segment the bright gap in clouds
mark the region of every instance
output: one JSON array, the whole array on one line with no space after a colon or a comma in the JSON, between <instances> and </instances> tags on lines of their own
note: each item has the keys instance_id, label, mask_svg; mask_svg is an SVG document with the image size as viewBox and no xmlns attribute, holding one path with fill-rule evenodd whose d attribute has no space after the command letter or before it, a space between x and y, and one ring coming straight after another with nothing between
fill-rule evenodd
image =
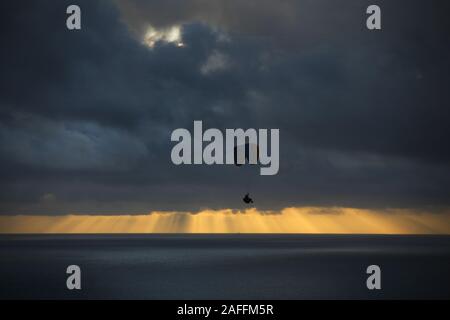
<instances>
[{"instance_id":1,"label":"bright gap in clouds","mask_svg":"<svg viewBox=\"0 0 450 320\"><path fill-rule=\"evenodd\" d=\"M151 26L149 26L146 33L145 33L143 41L146 46L153 48L158 41L162 41L164 42L171 43L179 47L183 47L184 43L182 42L181 33L181 26L175 25L170 27L158 29Z\"/></svg>"},{"instance_id":2,"label":"bright gap in clouds","mask_svg":"<svg viewBox=\"0 0 450 320\"><path fill-rule=\"evenodd\" d=\"M23 215L11 216L0 216L0 233L312 233L345 234L450 234L450 211L446 210L442 212L421 212L405 209L383 210L370 210L350 208L324 208L305 207L301 208L288 208L275 212L259 211L253 208L242 211L235 211L230 209L218 210L205 210L197 212L153 212L149 214L135 215L76 215L42 216Z\"/></svg>"}]
</instances>

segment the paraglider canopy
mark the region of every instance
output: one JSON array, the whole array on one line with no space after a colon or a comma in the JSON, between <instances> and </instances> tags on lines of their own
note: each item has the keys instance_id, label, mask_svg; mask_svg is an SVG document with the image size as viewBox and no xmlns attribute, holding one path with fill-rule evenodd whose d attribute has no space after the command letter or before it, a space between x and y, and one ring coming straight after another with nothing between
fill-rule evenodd
<instances>
[{"instance_id":1,"label":"paraglider canopy","mask_svg":"<svg viewBox=\"0 0 450 320\"><path fill-rule=\"evenodd\" d=\"M236 166L240 166L243 164L258 164L259 156L259 148L257 144L251 143L247 143L242 145L236 146L234 148L234 163Z\"/></svg>"}]
</instances>

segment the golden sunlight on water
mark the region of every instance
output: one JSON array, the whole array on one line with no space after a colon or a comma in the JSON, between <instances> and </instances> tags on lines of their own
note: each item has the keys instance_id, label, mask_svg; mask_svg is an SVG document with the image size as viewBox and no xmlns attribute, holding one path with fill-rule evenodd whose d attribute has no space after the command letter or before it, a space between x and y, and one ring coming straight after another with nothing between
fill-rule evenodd
<instances>
[{"instance_id":1,"label":"golden sunlight on water","mask_svg":"<svg viewBox=\"0 0 450 320\"><path fill-rule=\"evenodd\" d=\"M301 208L286 208L278 212L250 209L243 211L234 211L230 209L218 210L205 210L193 213L187 212L152 212L148 214L136 215L86 215L38 216L30 215L0 216L0 233L341 233L350 234L354 233L377 234L450 234L450 211L436 213L404 210L371 210L347 208L328 208L305 207Z\"/></svg>"}]
</instances>

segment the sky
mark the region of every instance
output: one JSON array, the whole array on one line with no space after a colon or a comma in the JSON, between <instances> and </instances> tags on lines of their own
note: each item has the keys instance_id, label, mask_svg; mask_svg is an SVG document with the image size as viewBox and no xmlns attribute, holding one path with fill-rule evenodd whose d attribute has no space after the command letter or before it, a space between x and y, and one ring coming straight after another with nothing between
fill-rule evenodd
<instances>
[{"instance_id":1,"label":"sky","mask_svg":"<svg viewBox=\"0 0 450 320\"><path fill-rule=\"evenodd\" d=\"M444 1L375 1L382 9L382 30L370 31L366 28L366 8L374 1L288 0L208 0L24 1L0 2L0 32L2 41L0 83L0 212L3 232L13 229L12 216L25 217L29 215L59 219L68 215L105 215L109 217L164 212L171 214L226 214L240 210L237 218L251 210L241 199L249 191L258 213L267 218L267 212L281 217L290 209L300 211L315 207L335 217L336 207L343 212L357 208L362 216L369 213L390 217L395 210L405 210L415 217L441 221L449 234L450 176L449 122L450 38L449 4ZM280 169L276 176L262 176L253 166L212 165L174 165L170 159L172 131L179 128L193 129L194 120L202 120L204 128L276 128L280 130ZM71 4L80 5L82 30L71 31L66 28L66 7Z\"/></svg>"},{"instance_id":2,"label":"sky","mask_svg":"<svg viewBox=\"0 0 450 320\"><path fill-rule=\"evenodd\" d=\"M81 214L45 216L41 215L16 215L0 216L0 234L39 234L43 233L64 234L141 233L201 233L214 234L232 233L295 234L388 234L402 235L413 234L450 234L450 212L425 212L408 209L375 210L348 208L332 208L302 207L300 208L287 208L277 211L263 211L252 208L241 210L203 210L193 213L164 211L129 215L85 215Z\"/></svg>"}]
</instances>

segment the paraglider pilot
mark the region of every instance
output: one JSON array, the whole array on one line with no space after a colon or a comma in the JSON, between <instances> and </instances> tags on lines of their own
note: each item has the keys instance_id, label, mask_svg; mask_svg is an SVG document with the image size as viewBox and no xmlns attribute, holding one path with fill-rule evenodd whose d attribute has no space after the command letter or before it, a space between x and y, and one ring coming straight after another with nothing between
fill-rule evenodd
<instances>
[{"instance_id":1,"label":"paraglider pilot","mask_svg":"<svg viewBox=\"0 0 450 320\"><path fill-rule=\"evenodd\" d=\"M249 197L249 193L247 193L243 199L243 200L246 204L253 203L253 200Z\"/></svg>"}]
</instances>

